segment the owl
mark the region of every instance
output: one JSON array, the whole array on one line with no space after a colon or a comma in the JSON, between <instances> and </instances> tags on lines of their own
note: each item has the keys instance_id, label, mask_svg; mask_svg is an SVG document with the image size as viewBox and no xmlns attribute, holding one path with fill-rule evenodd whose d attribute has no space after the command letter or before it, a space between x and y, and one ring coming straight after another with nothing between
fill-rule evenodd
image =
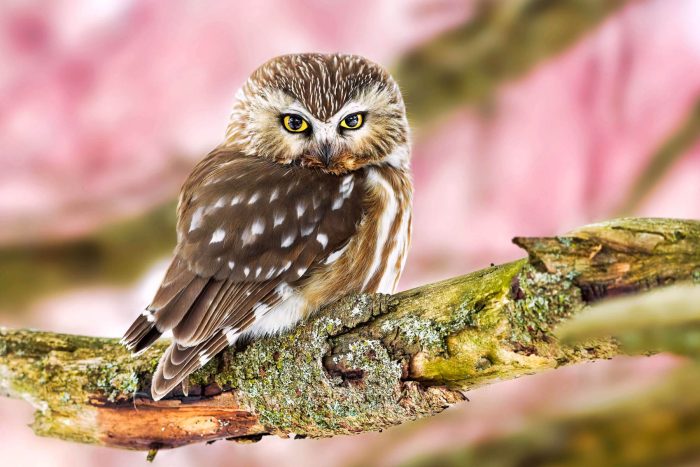
<instances>
[{"instance_id":1,"label":"owl","mask_svg":"<svg viewBox=\"0 0 700 467\"><path fill-rule=\"evenodd\" d=\"M224 349L242 342L288 330L323 306L347 294L363 292L393 293L404 265L411 232L412 184L409 169L409 128L399 86L382 67L362 57L339 54L301 54L276 57L254 71L237 95L224 141L193 169L181 190L177 212L177 243L173 259L151 304L140 314L121 340L130 351L140 353L167 331L172 331L173 341L162 357L152 378L151 395L157 401Z\"/></svg>"}]
</instances>

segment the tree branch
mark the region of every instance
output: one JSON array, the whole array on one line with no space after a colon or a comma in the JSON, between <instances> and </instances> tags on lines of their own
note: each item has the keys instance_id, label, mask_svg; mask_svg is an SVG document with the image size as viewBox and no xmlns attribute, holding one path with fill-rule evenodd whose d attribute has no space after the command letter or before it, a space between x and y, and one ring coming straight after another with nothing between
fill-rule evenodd
<instances>
[{"instance_id":1,"label":"tree branch","mask_svg":"<svg viewBox=\"0 0 700 467\"><path fill-rule=\"evenodd\" d=\"M27 400L38 409L33 427L37 434L96 444L137 449L157 449L219 439L254 440L268 434L320 437L377 430L436 413L464 398L463 390L581 361L612 357L620 351L613 341L600 338L564 347L552 336L552 327L603 297L626 294L675 282L700 281L700 222L662 219L624 219L585 227L559 238L515 238L529 254L529 258L393 295L359 295L346 298L322 310L316 318L282 336L260 340L239 352L227 351L191 377L189 397L178 394L156 403L144 395L165 342L133 360L115 339L93 338L23 330L3 330L0 334L0 394Z\"/></svg>"}]
</instances>

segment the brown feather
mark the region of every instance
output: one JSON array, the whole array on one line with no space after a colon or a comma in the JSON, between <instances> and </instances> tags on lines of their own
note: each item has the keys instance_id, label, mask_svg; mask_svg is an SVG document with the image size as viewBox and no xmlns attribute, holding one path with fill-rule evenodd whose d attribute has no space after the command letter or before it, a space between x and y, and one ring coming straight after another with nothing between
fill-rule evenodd
<instances>
[{"instance_id":1,"label":"brown feather","mask_svg":"<svg viewBox=\"0 0 700 467\"><path fill-rule=\"evenodd\" d=\"M127 331L123 340L130 349L145 349L166 330L172 330L174 342L162 357L152 381L153 399L160 399L190 374L249 329L259 332L275 332L345 294L394 287L403 266L410 229L411 182L407 175L408 129L399 88L384 69L358 56L304 54L280 57L264 65L248 80L234 109L225 144L198 164L183 186L178 207L178 243L173 260L150 306ZM362 97L371 107L363 115L369 123L359 139L339 129L332 155L320 157L319 147L307 144L295 155L290 149L291 136L280 129L280 111L261 103L267 96L281 108L297 102L324 123L353 99ZM381 188L370 182L369 175L383 179ZM386 207L395 206L394 199L400 204L395 213ZM254 126L265 121L267 127Z\"/></svg>"}]
</instances>

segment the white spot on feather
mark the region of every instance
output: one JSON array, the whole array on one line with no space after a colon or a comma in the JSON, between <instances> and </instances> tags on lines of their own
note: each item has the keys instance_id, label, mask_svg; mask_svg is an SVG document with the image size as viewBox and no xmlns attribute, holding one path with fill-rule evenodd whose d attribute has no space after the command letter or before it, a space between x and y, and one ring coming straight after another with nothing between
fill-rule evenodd
<instances>
[{"instance_id":1,"label":"white spot on feather","mask_svg":"<svg viewBox=\"0 0 700 467\"><path fill-rule=\"evenodd\" d=\"M221 196L213 206L213 208L220 208L224 206L225 204L225 197Z\"/></svg>"},{"instance_id":2,"label":"white spot on feather","mask_svg":"<svg viewBox=\"0 0 700 467\"><path fill-rule=\"evenodd\" d=\"M322 233L318 233L316 237L316 240L321 244L322 248L324 248L325 249L328 243L328 237L327 235Z\"/></svg>"},{"instance_id":3,"label":"white spot on feather","mask_svg":"<svg viewBox=\"0 0 700 467\"><path fill-rule=\"evenodd\" d=\"M222 242L225 237L225 231L221 228L220 228L213 232L210 242L210 244Z\"/></svg>"},{"instance_id":4,"label":"white spot on feather","mask_svg":"<svg viewBox=\"0 0 700 467\"><path fill-rule=\"evenodd\" d=\"M344 197L343 199L342 195L335 199L332 206L332 210L336 210L341 208L344 202Z\"/></svg>"},{"instance_id":5,"label":"white spot on feather","mask_svg":"<svg viewBox=\"0 0 700 467\"><path fill-rule=\"evenodd\" d=\"M291 233L283 238L281 244L281 248L286 248L292 245L293 244L296 237L295 233Z\"/></svg>"},{"instance_id":6,"label":"white spot on feather","mask_svg":"<svg viewBox=\"0 0 700 467\"><path fill-rule=\"evenodd\" d=\"M311 234L313 231L315 227L314 223L309 225L305 226L300 229L301 233L301 236L305 237Z\"/></svg>"},{"instance_id":7,"label":"white spot on feather","mask_svg":"<svg viewBox=\"0 0 700 467\"><path fill-rule=\"evenodd\" d=\"M155 317L152 312L151 310L146 309L141 312L142 317L143 316L146 317L147 321L151 323L155 322Z\"/></svg>"},{"instance_id":8,"label":"white spot on feather","mask_svg":"<svg viewBox=\"0 0 700 467\"><path fill-rule=\"evenodd\" d=\"M344 253L348 246L349 245L345 245L344 247L340 249L335 251L328 256L325 261L324 264L330 264L334 262Z\"/></svg>"},{"instance_id":9,"label":"white spot on feather","mask_svg":"<svg viewBox=\"0 0 700 467\"><path fill-rule=\"evenodd\" d=\"M296 209L297 217L299 218L303 215L306 210L306 204L302 202L297 204Z\"/></svg>"},{"instance_id":10,"label":"white spot on feather","mask_svg":"<svg viewBox=\"0 0 700 467\"><path fill-rule=\"evenodd\" d=\"M207 355L205 352L201 352L199 356L199 361L201 366L207 365L206 364L207 362L211 360L211 356Z\"/></svg>"},{"instance_id":11,"label":"white spot on feather","mask_svg":"<svg viewBox=\"0 0 700 467\"><path fill-rule=\"evenodd\" d=\"M230 205L233 206L240 203L243 199L243 196L239 194L233 197L231 202Z\"/></svg>"},{"instance_id":12,"label":"white spot on feather","mask_svg":"<svg viewBox=\"0 0 700 467\"><path fill-rule=\"evenodd\" d=\"M343 199L345 199L349 197L354 187L354 175L347 175L343 180L339 189L339 193L341 194Z\"/></svg>"},{"instance_id":13,"label":"white spot on feather","mask_svg":"<svg viewBox=\"0 0 700 467\"><path fill-rule=\"evenodd\" d=\"M279 195L279 191L278 188L275 188L272 192L270 196L270 202L271 202L277 199Z\"/></svg>"},{"instance_id":14,"label":"white spot on feather","mask_svg":"<svg viewBox=\"0 0 700 467\"><path fill-rule=\"evenodd\" d=\"M264 232L265 228L265 224L263 220L259 218L252 224L251 229L252 236L253 235L258 235Z\"/></svg>"},{"instance_id":15,"label":"white spot on feather","mask_svg":"<svg viewBox=\"0 0 700 467\"><path fill-rule=\"evenodd\" d=\"M233 345L237 340L240 334L239 332L239 328L232 328L234 329L229 329L225 330L225 336L229 345Z\"/></svg>"},{"instance_id":16,"label":"white spot on feather","mask_svg":"<svg viewBox=\"0 0 700 467\"><path fill-rule=\"evenodd\" d=\"M198 207L200 208L196 209L192 216L189 232L191 232L196 229L200 227L203 215L203 207Z\"/></svg>"},{"instance_id":17,"label":"white spot on feather","mask_svg":"<svg viewBox=\"0 0 700 467\"><path fill-rule=\"evenodd\" d=\"M247 204L249 204L249 205L254 203L258 200L260 196L259 192L256 192L252 194Z\"/></svg>"},{"instance_id":18,"label":"white spot on feather","mask_svg":"<svg viewBox=\"0 0 700 467\"><path fill-rule=\"evenodd\" d=\"M284 211L280 213L275 212L273 216L273 228L277 226L282 224L286 216L286 214Z\"/></svg>"},{"instance_id":19,"label":"white spot on feather","mask_svg":"<svg viewBox=\"0 0 700 467\"><path fill-rule=\"evenodd\" d=\"M233 270L235 266L235 262L233 261L228 261L228 265L229 269Z\"/></svg>"}]
</instances>

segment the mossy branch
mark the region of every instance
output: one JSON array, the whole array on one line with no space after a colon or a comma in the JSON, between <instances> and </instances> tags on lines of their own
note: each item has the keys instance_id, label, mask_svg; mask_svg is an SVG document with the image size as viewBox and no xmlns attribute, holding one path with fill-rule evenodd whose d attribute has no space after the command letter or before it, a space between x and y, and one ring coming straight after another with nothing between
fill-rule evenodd
<instances>
[{"instance_id":1,"label":"mossy branch","mask_svg":"<svg viewBox=\"0 0 700 467\"><path fill-rule=\"evenodd\" d=\"M163 345L159 345L133 360L115 339L82 337L23 330L3 330L0 334L0 393L29 401L37 408L34 430L37 434L97 444L137 449L169 448L197 442L221 439L254 440L269 434L320 437L377 430L436 413L463 399L465 389L581 361L612 357L620 351L614 342L601 337L565 346L553 338L552 327L604 297L631 293L671 283L700 281L700 222L664 219L623 219L585 227L561 237L514 239L529 253L529 258L393 295L363 295L348 297L322 310L316 318L284 335L259 341L238 352L227 351L191 377L189 397L178 394L158 402L150 401L145 392Z\"/></svg>"}]
</instances>

